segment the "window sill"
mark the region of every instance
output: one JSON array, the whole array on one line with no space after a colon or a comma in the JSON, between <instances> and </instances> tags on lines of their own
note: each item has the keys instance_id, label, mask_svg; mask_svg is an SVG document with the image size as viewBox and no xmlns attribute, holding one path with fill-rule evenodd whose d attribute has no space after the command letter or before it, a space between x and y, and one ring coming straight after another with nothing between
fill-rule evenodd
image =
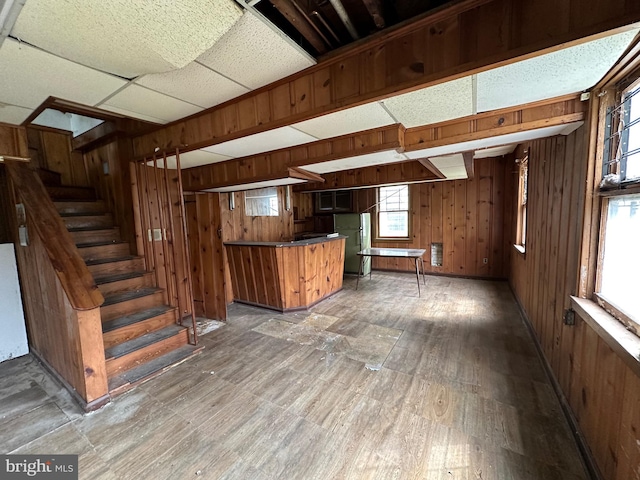
<instances>
[{"instance_id":1,"label":"window sill","mask_svg":"<svg viewBox=\"0 0 640 480\"><path fill-rule=\"evenodd\" d=\"M409 243L413 241L413 239L411 238L390 238L384 237L386 238L374 238L373 241L375 243Z\"/></svg>"},{"instance_id":2,"label":"window sill","mask_svg":"<svg viewBox=\"0 0 640 480\"><path fill-rule=\"evenodd\" d=\"M608 313L596 303L590 300L571 296L571 303L572 307L576 312L605 342L611 348L618 354L628 367L632 369L636 375L640 376L640 338L625 328L623 324L614 317Z\"/></svg>"},{"instance_id":3,"label":"window sill","mask_svg":"<svg viewBox=\"0 0 640 480\"><path fill-rule=\"evenodd\" d=\"M524 255L525 253L525 246L516 244L513 245L513 246L520 254Z\"/></svg>"}]
</instances>

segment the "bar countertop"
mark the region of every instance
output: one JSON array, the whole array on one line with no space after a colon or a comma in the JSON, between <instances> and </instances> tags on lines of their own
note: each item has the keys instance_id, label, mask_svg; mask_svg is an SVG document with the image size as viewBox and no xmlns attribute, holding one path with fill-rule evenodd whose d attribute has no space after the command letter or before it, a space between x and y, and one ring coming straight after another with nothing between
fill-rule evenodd
<instances>
[{"instance_id":1,"label":"bar countertop","mask_svg":"<svg viewBox=\"0 0 640 480\"><path fill-rule=\"evenodd\" d=\"M316 244L347 238L345 235L332 235L330 236L325 236L295 241L283 242L270 242L248 241L234 241L224 242L224 245L247 246L262 246L279 248L284 247L306 246Z\"/></svg>"}]
</instances>

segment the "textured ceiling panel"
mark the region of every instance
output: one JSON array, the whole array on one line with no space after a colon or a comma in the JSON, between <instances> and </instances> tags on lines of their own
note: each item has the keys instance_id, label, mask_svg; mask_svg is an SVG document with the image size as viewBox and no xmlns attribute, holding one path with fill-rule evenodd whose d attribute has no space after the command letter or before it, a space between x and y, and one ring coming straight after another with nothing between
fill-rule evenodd
<instances>
[{"instance_id":1,"label":"textured ceiling panel","mask_svg":"<svg viewBox=\"0 0 640 480\"><path fill-rule=\"evenodd\" d=\"M256 134L204 148L204 150L226 156L236 158L279 149L316 141L316 138L310 136L291 127L282 127L280 128Z\"/></svg>"},{"instance_id":2,"label":"textured ceiling panel","mask_svg":"<svg viewBox=\"0 0 640 480\"><path fill-rule=\"evenodd\" d=\"M462 154L458 153L450 155L431 157L429 159L433 164L438 169L462 166L464 167L464 159Z\"/></svg>"},{"instance_id":3,"label":"textured ceiling panel","mask_svg":"<svg viewBox=\"0 0 640 480\"><path fill-rule=\"evenodd\" d=\"M144 73L156 73L183 67L207 50L238 21L242 14L240 7L232 0L148 1L114 0L28 0L22 10L10 34L41 48L73 61L128 78L132 78Z\"/></svg>"},{"instance_id":4,"label":"textured ceiling panel","mask_svg":"<svg viewBox=\"0 0 640 480\"><path fill-rule=\"evenodd\" d=\"M455 153L515 143L516 144L535 139L549 137L561 134L567 135L581 126L584 122L579 121L568 124L543 128L503 135L482 139L447 145L423 149L409 152L404 152L406 156L412 159L440 156Z\"/></svg>"},{"instance_id":5,"label":"textured ceiling panel","mask_svg":"<svg viewBox=\"0 0 640 480\"><path fill-rule=\"evenodd\" d=\"M189 168L225 161L231 158L224 156L202 150L193 150L195 151L185 152L180 154L181 169ZM167 157L167 168L171 169L175 169L177 164L175 155ZM164 167L163 161L162 159L158 161L159 167Z\"/></svg>"},{"instance_id":6,"label":"textured ceiling panel","mask_svg":"<svg viewBox=\"0 0 640 480\"><path fill-rule=\"evenodd\" d=\"M250 91L219 74L197 63L191 63L184 68L164 73L145 75L135 81L137 83L162 93L208 108L219 104Z\"/></svg>"},{"instance_id":7,"label":"textured ceiling panel","mask_svg":"<svg viewBox=\"0 0 640 480\"><path fill-rule=\"evenodd\" d=\"M33 109L29 109L0 103L0 122L8 123L17 125L22 123L31 113Z\"/></svg>"},{"instance_id":8,"label":"textured ceiling panel","mask_svg":"<svg viewBox=\"0 0 640 480\"><path fill-rule=\"evenodd\" d=\"M518 105L582 91L591 88L603 77L627 47L638 31L635 30L604 38L481 73L477 77L477 111L481 112Z\"/></svg>"},{"instance_id":9,"label":"textured ceiling panel","mask_svg":"<svg viewBox=\"0 0 640 480\"><path fill-rule=\"evenodd\" d=\"M251 13L247 11L238 22L208 51L201 56L198 61L243 85L251 89L260 87L314 65L315 61L311 57L292 46L283 38Z\"/></svg>"},{"instance_id":10,"label":"textured ceiling panel","mask_svg":"<svg viewBox=\"0 0 640 480\"><path fill-rule=\"evenodd\" d=\"M502 156L513 152L517 146L517 144L510 144L512 145L507 145L477 150L474 153L474 158L477 159L493 157Z\"/></svg>"},{"instance_id":11,"label":"textured ceiling panel","mask_svg":"<svg viewBox=\"0 0 640 480\"><path fill-rule=\"evenodd\" d=\"M290 185L300 183L305 183L305 180L298 179L294 178L281 178L283 179L272 180L245 184L204 190L208 192L228 192L243 191L248 190L268 187Z\"/></svg>"},{"instance_id":12,"label":"textured ceiling panel","mask_svg":"<svg viewBox=\"0 0 640 480\"><path fill-rule=\"evenodd\" d=\"M165 120L151 116L142 114L125 109L107 105L101 105L100 109L111 112L146 121L161 124L167 123Z\"/></svg>"},{"instance_id":13,"label":"textured ceiling panel","mask_svg":"<svg viewBox=\"0 0 640 480\"><path fill-rule=\"evenodd\" d=\"M473 80L470 76L387 99L383 103L399 122L408 128L430 124L471 115L473 114Z\"/></svg>"},{"instance_id":14,"label":"textured ceiling panel","mask_svg":"<svg viewBox=\"0 0 640 480\"><path fill-rule=\"evenodd\" d=\"M438 170L445 176L447 180L466 179L467 175L466 170L464 166L456 166L452 167L446 167Z\"/></svg>"},{"instance_id":15,"label":"textured ceiling panel","mask_svg":"<svg viewBox=\"0 0 640 480\"><path fill-rule=\"evenodd\" d=\"M100 107L115 107L151 117L160 119L166 122L179 119L202 110L202 108L139 86L134 84L130 84L125 88L109 99Z\"/></svg>"},{"instance_id":16,"label":"textured ceiling panel","mask_svg":"<svg viewBox=\"0 0 640 480\"><path fill-rule=\"evenodd\" d=\"M370 154L319 163L300 167L306 170L316 173L321 174L346 170L390 163L395 163L407 160L407 157L393 150L389 150Z\"/></svg>"},{"instance_id":17,"label":"textured ceiling panel","mask_svg":"<svg viewBox=\"0 0 640 480\"><path fill-rule=\"evenodd\" d=\"M394 120L379 103L371 103L333 113L295 124L293 126L302 131L321 139L325 139L397 123Z\"/></svg>"},{"instance_id":18,"label":"textured ceiling panel","mask_svg":"<svg viewBox=\"0 0 640 480\"><path fill-rule=\"evenodd\" d=\"M99 72L47 53L7 37L0 48L0 102L36 109L50 95L88 105L94 105L124 85L125 81L119 78Z\"/></svg>"}]
</instances>

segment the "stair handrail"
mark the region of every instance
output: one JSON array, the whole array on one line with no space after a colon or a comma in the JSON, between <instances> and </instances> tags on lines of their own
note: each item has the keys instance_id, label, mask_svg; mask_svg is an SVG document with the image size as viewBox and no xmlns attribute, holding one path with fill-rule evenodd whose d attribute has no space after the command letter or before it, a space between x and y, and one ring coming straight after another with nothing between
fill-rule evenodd
<instances>
[{"instance_id":1,"label":"stair handrail","mask_svg":"<svg viewBox=\"0 0 640 480\"><path fill-rule=\"evenodd\" d=\"M42 241L50 261L73 309L78 310L89 310L100 307L104 303L104 299L95 282L92 275L80 254L72 238L36 170L28 163L5 159L5 164L11 180L28 216L32 221L35 231Z\"/></svg>"}]
</instances>

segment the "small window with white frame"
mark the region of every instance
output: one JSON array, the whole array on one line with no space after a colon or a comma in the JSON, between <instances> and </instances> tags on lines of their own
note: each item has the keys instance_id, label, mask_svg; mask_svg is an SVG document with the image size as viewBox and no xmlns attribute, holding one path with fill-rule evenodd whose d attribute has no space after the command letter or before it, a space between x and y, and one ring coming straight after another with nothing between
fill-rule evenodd
<instances>
[{"instance_id":1,"label":"small window with white frame","mask_svg":"<svg viewBox=\"0 0 640 480\"><path fill-rule=\"evenodd\" d=\"M276 187L265 188L245 191L245 214L248 216L278 216L279 212L278 191Z\"/></svg>"},{"instance_id":2,"label":"small window with white frame","mask_svg":"<svg viewBox=\"0 0 640 480\"><path fill-rule=\"evenodd\" d=\"M382 239L409 239L409 190L408 185L394 185L396 186L378 187L377 230L377 238Z\"/></svg>"},{"instance_id":3,"label":"small window with white frame","mask_svg":"<svg viewBox=\"0 0 640 480\"><path fill-rule=\"evenodd\" d=\"M527 202L528 192L528 152L525 152L524 158L516 160L518 167L518 206L516 232L516 247L520 252L524 253L526 240Z\"/></svg>"}]
</instances>

